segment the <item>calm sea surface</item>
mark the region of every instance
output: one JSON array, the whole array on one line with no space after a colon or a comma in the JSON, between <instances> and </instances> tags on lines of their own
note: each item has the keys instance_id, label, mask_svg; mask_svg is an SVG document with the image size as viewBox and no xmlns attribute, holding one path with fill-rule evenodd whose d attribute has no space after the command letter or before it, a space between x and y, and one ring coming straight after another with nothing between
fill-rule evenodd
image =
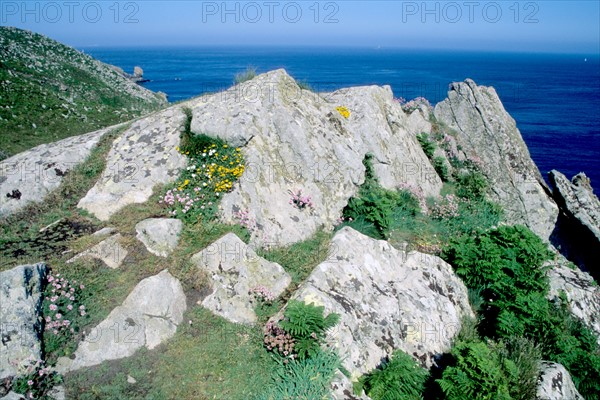
<instances>
[{"instance_id":1,"label":"calm sea surface","mask_svg":"<svg viewBox=\"0 0 600 400\"><path fill-rule=\"evenodd\" d=\"M533 158L543 175L551 169L558 169L569 177L583 170L591 178L596 194L600 193L600 61L598 55L524 54L469 52L421 51L390 49L298 48L293 49L273 48L83 48L82 50L103 62L119 66L130 73L137 64L144 69L144 77L152 81L144 84L149 90L166 92L171 102L187 99L208 92L214 92L225 89L232 85L234 75L252 65L259 73L282 67L298 80L305 81L317 91L329 91L344 87L360 85L390 85L396 96L410 99L419 96L427 97L433 104L445 99L449 82L470 78L481 85L494 86L508 111L516 121Z\"/></svg>"}]
</instances>

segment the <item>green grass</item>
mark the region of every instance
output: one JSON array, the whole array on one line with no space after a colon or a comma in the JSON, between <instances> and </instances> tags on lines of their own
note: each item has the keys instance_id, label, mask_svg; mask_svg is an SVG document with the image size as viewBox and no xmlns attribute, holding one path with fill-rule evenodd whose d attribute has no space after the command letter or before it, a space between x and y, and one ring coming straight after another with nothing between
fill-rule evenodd
<instances>
[{"instance_id":1,"label":"green grass","mask_svg":"<svg viewBox=\"0 0 600 400\"><path fill-rule=\"evenodd\" d=\"M95 183L105 167L105 158L111 146L112 142L126 127L108 133L103 137L87 159L67 174L58 188L48 195L42 202L29 204L21 211L0 219L0 270L5 270L20 264L52 260L61 257L60 253L66 249L66 244L82 234L89 233L100 226L99 222L85 211L76 208L77 203ZM64 221L40 233L41 229L60 220Z\"/></svg>"},{"instance_id":2,"label":"green grass","mask_svg":"<svg viewBox=\"0 0 600 400\"><path fill-rule=\"evenodd\" d=\"M331 257L329 246L332 234L324 231L319 231L307 240L293 244L287 247L273 249L268 251L259 249L257 252L258 255L270 261L275 262L281 265L291 277L292 283L288 288L282 297L286 298L307 278L317 265Z\"/></svg>"},{"instance_id":3,"label":"green grass","mask_svg":"<svg viewBox=\"0 0 600 400\"><path fill-rule=\"evenodd\" d=\"M237 73L234 78L234 84L238 84L251 80L257 76L257 72L255 67L251 66L248 66L246 70L242 72Z\"/></svg>"},{"instance_id":4,"label":"green grass","mask_svg":"<svg viewBox=\"0 0 600 400\"><path fill-rule=\"evenodd\" d=\"M262 346L262 332L257 328L234 324L214 315L209 311L197 306L185 312L184 323L179 327L175 336L154 350L140 350L133 356L126 359L105 363L99 366L78 371L65 376L65 383L67 398L89 399L211 399L246 400L259 395L270 382L272 360ZM134 384L127 383L127 375L132 377L138 382Z\"/></svg>"},{"instance_id":5,"label":"green grass","mask_svg":"<svg viewBox=\"0 0 600 400\"><path fill-rule=\"evenodd\" d=\"M38 145L55 141L127 121L165 106L166 102L157 95L142 90L107 66L96 63L92 58L71 48L37 34L12 28L0 27L0 45L3 49L3 56L0 65L0 90L2 94L0 112L0 160Z\"/></svg>"}]
</instances>

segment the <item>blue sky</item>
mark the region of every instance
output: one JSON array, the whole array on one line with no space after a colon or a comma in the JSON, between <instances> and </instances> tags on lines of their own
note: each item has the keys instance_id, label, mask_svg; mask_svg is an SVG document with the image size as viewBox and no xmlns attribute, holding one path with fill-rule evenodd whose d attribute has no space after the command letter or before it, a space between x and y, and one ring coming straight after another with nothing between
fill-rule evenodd
<instances>
[{"instance_id":1,"label":"blue sky","mask_svg":"<svg viewBox=\"0 0 600 400\"><path fill-rule=\"evenodd\" d=\"M600 53L600 1L470 1L290 1L267 0L263 1L148 1L84 0L46 1L0 0L0 24L19 27L41 33L75 47L98 46L232 45L283 45L287 46L316 45L458 49L545 52Z\"/></svg>"}]
</instances>

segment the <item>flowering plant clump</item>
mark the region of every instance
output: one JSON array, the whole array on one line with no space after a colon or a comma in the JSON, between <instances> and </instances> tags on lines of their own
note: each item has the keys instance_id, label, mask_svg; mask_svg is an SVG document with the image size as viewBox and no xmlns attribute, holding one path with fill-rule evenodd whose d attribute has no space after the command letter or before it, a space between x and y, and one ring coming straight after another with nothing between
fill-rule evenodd
<instances>
[{"instance_id":1,"label":"flowering plant clump","mask_svg":"<svg viewBox=\"0 0 600 400\"><path fill-rule=\"evenodd\" d=\"M348 119L350 116L350 112L347 107L341 106L339 106L335 109L346 119Z\"/></svg>"},{"instance_id":2,"label":"flowering plant clump","mask_svg":"<svg viewBox=\"0 0 600 400\"><path fill-rule=\"evenodd\" d=\"M245 169L243 157L239 148L232 148L226 144L220 143L207 144L202 150L186 151L176 148L180 153L186 155L189 159L187 168L182 172L180 179L173 188L168 189L159 202L169 209L171 216L189 221L196 221L201 218L212 219L217 215L219 199L223 194L231 191L235 182L243 175Z\"/></svg>"},{"instance_id":3,"label":"flowering plant clump","mask_svg":"<svg viewBox=\"0 0 600 400\"><path fill-rule=\"evenodd\" d=\"M43 304L44 326L45 333L44 338L44 342L46 353L53 353L62 348L74 342L73 337L78 331L78 325L81 325L87 318L87 311L85 305L80 303L82 292L86 287L74 280L69 280L58 274L49 273L47 278L48 284L46 288Z\"/></svg>"},{"instance_id":4,"label":"flowering plant clump","mask_svg":"<svg viewBox=\"0 0 600 400\"><path fill-rule=\"evenodd\" d=\"M238 220L240 225L248 230L251 234L255 232L258 228L257 226L256 219L250 216L249 210L240 210L233 213L233 217Z\"/></svg>"},{"instance_id":5,"label":"flowering plant clump","mask_svg":"<svg viewBox=\"0 0 600 400\"><path fill-rule=\"evenodd\" d=\"M404 112L410 113L418 109L422 106L424 106L429 109L433 109L430 103L426 98L422 97L418 97L414 99L407 102L402 98L395 100L400 103Z\"/></svg>"},{"instance_id":6,"label":"flowering plant clump","mask_svg":"<svg viewBox=\"0 0 600 400\"><path fill-rule=\"evenodd\" d=\"M275 295L267 288L263 286L257 286L251 290L251 292L257 300L261 301L267 304L271 304L275 299Z\"/></svg>"},{"instance_id":7,"label":"flowering plant clump","mask_svg":"<svg viewBox=\"0 0 600 400\"><path fill-rule=\"evenodd\" d=\"M431 208L430 212L430 216L435 219L444 219L455 218L460 215L459 208L459 200L454 194L450 194L445 196L441 202L437 203Z\"/></svg>"},{"instance_id":8,"label":"flowering plant clump","mask_svg":"<svg viewBox=\"0 0 600 400\"><path fill-rule=\"evenodd\" d=\"M289 192L291 197L288 203L293 205L297 208L301 210L308 208L313 209L314 205L310 195L304 196L301 190L294 192L290 190Z\"/></svg>"},{"instance_id":9,"label":"flowering plant clump","mask_svg":"<svg viewBox=\"0 0 600 400\"><path fill-rule=\"evenodd\" d=\"M347 218L343 216L340 216L336 221L335 225L337 226L342 224L346 222L352 222L355 220L351 217L349 217Z\"/></svg>"},{"instance_id":10,"label":"flowering plant clump","mask_svg":"<svg viewBox=\"0 0 600 400\"><path fill-rule=\"evenodd\" d=\"M18 366L18 376L12 381L12 388L15 392L23 395L29 399L36 399L45 398L54 386L62 382L62 378L55 371L51 371L45 364L43 360L35 360L31 355L24 363Z\"/></svg>"},{"instance_id":11,"label":"flowering plant clump","mask_svg":"<svg viewBox=\"0 0 600 400\"><path fill-rule=\"evenodd\" d=\"M397 189L406 191L413 195L417 200L419 204L419 207L423 213L427 211L427 204L425 196L423 190L419 187L414 185L407 182L402 182Z\"/></svg>"},{"instance_id":12,"label":"flowering plant clump","mask_svg":"<svg viewBox=\"0 0 600 400\"><path fill-rule=\"evenodd\" d=\"M269 320L265 326L264 331L264 344L268 350L278 354L284 357L284 363L288 363L289 359L295 359L297 356L294 351L295 345L295 340L292 335L280 327L276 321Z\"/></svg>"}]
</instances>

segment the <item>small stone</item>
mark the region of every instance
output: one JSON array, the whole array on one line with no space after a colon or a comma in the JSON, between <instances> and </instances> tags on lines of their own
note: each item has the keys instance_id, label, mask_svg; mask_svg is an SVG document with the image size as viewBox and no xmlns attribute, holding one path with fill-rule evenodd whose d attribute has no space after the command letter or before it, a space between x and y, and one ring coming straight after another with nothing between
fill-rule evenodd
<instances>
[{"instance_id":1,"label":"small stone","mask_svg":"<svg viewBox=\"0 0 600 400\"><path fill-rule=\"evenodd\" d=\"M135 379L129 375L127 377L127 382L131 384L133 384L137 383L136 379Z\"/></svg>"},{"instance_id":2,"label":"small stone","mask_svg":"<svg viewBox=\"0 0 600 400\"><path fill-rule=\"evenodd\" d=\"M67 263L71 263L80 258L93 258L101 260L111 269L116 269L120 267L127 256L128 252L120 243L122 236L119 234L115 234L87 250L68 260Z\"/></svg>"},{"instance_id":3,"label":"small stone","mask_svg":"<svg viewBox=\"0 0 600 400\"><path fill-rule=\"evenodd\" d=\"M174 251L178 244L179 239L183 226L182 220L168 218L152 218L141 221L135 227L137 234L136 238L143 243L149 252L158 256L166 257Z\"/></svg>"},{"instance_id":4,"label":"small stone","mask_svg":"<svg viewBox=\"0 0 600 400\"><path fill-rule=\"evenodd\" d=\"M265 260L257 255L251 247L246 244L233 233L229 233L210 245L204 250L191 258L191 262L208 273L212 280L212 292L202 301L202 305L216 314L236 323L255 323L256 315L254 311L254 299L251 290L259 286L265 287L276 297L280 295L291 282L291 278L279 264Z\"/></svg>"},{"instance_id":5,"label":"small stone","mask_svg":"<svg viewBox=\"0 0 600 400\"><path fill-rule=\"evenodd\" d=\"M56 368L58 372L63 374L70 371L99 364L105 361L119 359L131 356L142 347L153 349L164 341L172 337L183 320L183 315L187 308L186 297L180 282L166 270L158 274L142 280L133 290L125 300L122 305L113 309L106 319L96 326L79 345L72 358L63 357L59 358Z\"/></svg>"}]
</instances>

